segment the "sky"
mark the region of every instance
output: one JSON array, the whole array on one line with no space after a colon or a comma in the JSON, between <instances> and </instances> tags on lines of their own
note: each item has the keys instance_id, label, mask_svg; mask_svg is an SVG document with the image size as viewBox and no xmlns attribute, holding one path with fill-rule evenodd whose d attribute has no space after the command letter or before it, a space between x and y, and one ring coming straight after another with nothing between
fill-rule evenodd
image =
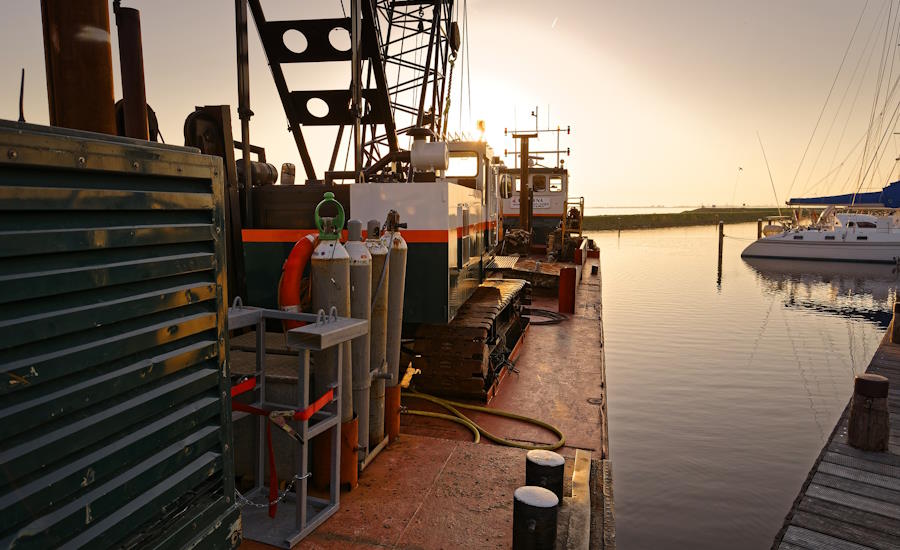
<instances>
[{"instance_id":1,"label":"sky","mask_svg":"<svg viewBox=\"0 0 900 550\"><path fill-rule=\"evenodd\" d=\"M851 192L858 186L861 161L881 144L863 188L879 188L898 174L895 166L900 147L891 122L881 124L866 146L875 92L894 83L900 0L684 0L566 0L551 3L537 0L467 0L468 64L457 62L451 106L451 131L475 134L476 121L485 120L485 138L499 153L514 146L502 129L535 125L530 114L537 105L541 127L570 126L573 134L563 137L562 148L569 147L570 195L584 196L588 206L769 205L793 195ZM237 104L233 2L229 0L125 0L122 4L141 10L148 101L159 116L162 135L168 143L183 144L183 120L198 105L227 104ZM39 1L5 5L0 38L0 118L17 119L20 68L26 68L25 117L30 123L49 123ZM301 165L257 35L251 20L251 142L265 146L269 162ZM339 0L263 0L268 19L310 18L340 14ZM349 80L349 66L323 65L289 72L288 82L298 88L344 88ZM330 156L333 130L314 129L307 133L315 163L321 173ZM117 98L121 96L114 22L112 44ZM543 149L556 148L554 141L536 145ZM470 77L463 88L462 67ZM886 108L888 120L897 99Z\"/></svg>"}]
</instances>

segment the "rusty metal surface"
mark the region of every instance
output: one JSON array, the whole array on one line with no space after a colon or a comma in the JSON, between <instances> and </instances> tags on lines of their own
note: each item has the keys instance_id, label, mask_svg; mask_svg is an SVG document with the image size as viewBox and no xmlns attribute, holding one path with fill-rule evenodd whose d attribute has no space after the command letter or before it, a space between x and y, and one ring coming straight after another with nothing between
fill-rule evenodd
<instances>
[{"instance_id":1,"label":"rusty metal surface","mask_svg":"<svg viewBox=\"0 0 900 550\"><path fill-rule=\"evenodd\" d=\"M518 372L507 375L489 406L542 419L559 427L567 437L566 447L558 452L568 457L574 456L575 448L591 450L595 457L608 458L605 374L602 336L600 276L586 275L578 286L576 313L561 324L545 326L530 326L516 365ZM554 435L535 426L521 424L504 418L472 413L471 417L493 433L525 442L547 444L556 441ZM440 420L403 415L402 432L470 441L472 435L464 428ZM555 300L536 297L531 307L555 309ZM443 412L421 401L414 401L415 408Z\"/></svg>"},{"instance_id":2,"label":"rusty metal surface","mask_svg":"<svg viewBox=\"0 0 900 550\"><path fill-rule=\"evenodd\" d=\"M118 32L118 44L122 81L124 120L125 135L132 138L148 140L149 136L141 34L140 13L137 9L115 6L115 15Z\"/></svg>"},{"instance_id":3,"label":"rusty metal surface","mask_svg":"<svg viewBox=\"0 0 900 550\"><path fill-rule=\"evenodd\" d=\"M529 296L526 281L512 279L486 279L474 292L471 297L459 309L450 325L422 325L417 329L413 346L416 355L413 359L413 366L422 372L413 378L415 386L423 392L488 401L493 395L502 367L491 357L494 352L513 347L523 329L520 314L519 304Z\"/></svg>"},{"instance_id":4,"label":"rusty metal surface","mask_svg":"<svg viewBox=\"0 0 900 550\"><path fill-rule=\"evenodd\" d=\"M108 0L85 0L77 2L66 0L41 0L50 125L116 135L116 130Z\"/></svg>"},{"instance_id":5,"label":"rusty metal surface","mask_svg":"<svg viewBox=\"0 0 900 550\"><path fill-rule=\"evenodd\" d=\"M296 548L313 550L339 548L406 548L411 549L466 548L510 548L512 537L512 494L525 480L525 451L486 443L471 444L471 432L453 423L404 415L400 438L389 446L362 472L358 489L342 495L340 511ZM531 327L523 345L518 374L510 373L490 406L534 416L560 426L569 439L569 445L560 451L567 458L564 494L570 494L574 447L597 449L591 453L600 465L599 455L608 453L605 426L605 383L600 322L600 276L586 278L580 283L575 315L563 324ZM614 548L611 483L607 460L602 462L602 476L592 473L592 522L597 518L591 547ZM549 441L550 435L524 428L521 424L507 419L494 420L472 415L494 433L525 440ZM533 307L548 307L547 301L538 297ZM245 543L242 548L260 550L267 547ZM416 408L427 408L426 402L414 402Z\"/></svg>"},{"instance_id":6,"label":"rusty metal surface","mask_svg":"<svg viewBox=\"0 0 900 550\"><path fill-rule=\"evenodd\" d=\"M225 359L225 289L221 162L186 149L144 144L132 140L21 124L0 123L0 256L0 514L0 546L48 548L67 542L91 547L201 544L205 547L229 548L239 542L238 513L234 500L229 388Z\"/></svg>"}]
</instances>

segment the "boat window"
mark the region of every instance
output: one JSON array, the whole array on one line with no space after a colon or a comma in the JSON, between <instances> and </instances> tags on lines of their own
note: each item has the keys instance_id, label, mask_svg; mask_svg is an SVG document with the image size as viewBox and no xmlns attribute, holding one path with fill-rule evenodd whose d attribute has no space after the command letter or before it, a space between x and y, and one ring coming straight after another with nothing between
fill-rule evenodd
<instances>
[{"instance_id":1,"label":"boat window","mask_svg":"<svg viewBox=\"0 0 900 550\"><path fill-rule=\"evenodd\" d=\"M868 237L866 236L857 236L857 240L867 240Z\"/></svg>"},{"instance_id":2,"label":"boat window","mask_svg":"<svg viewBox=\"0 0 900 550\"><path fill-rule=\"evenodd\" d=\"M875 223L867 221L858 221L856 225L860 228L876 228L877 226Z\"/></svg>"},{"instance_id":3,"label":"boat window","mask_svg":"<svg viewBox=\"0 0 900 550\"><path fill-rule=\"evenodd\" d=\"M794 238L792 239L797 240L802 240L803 238L803 236L801 235L796 235L792 237Z\"/></svg>"},{"instance_id":4,"label":"boat window","mask_svg":"<svg viewBox=\"0 0 900 550\"><path fill-rule=\"evenodd\" d=\"M521 181L520 176L515 176L514 179L514 184L515 182L514 188L516 192L519 192L521 187L520 182Z\"/></svg>"},{"instance_id":5,"label":"boat window","mask_svg":"<svg viewBox=\"0 0 900 550\"><path fill-rule=\"evenodd\" d=\"M546 176L542 175L534 175L532 178L532 187L534 191L545 191L547 183L546 182Z\"/></svg>"},{"instance_id":6,"label":"boat window","mask_svg":"<svg viewBox=\"0 0 900 550\"><path fill-rule=\"evenodd\" d=\"M827 235L823 238L825 238L825 240L835 240L835 236L831 235Z\"/></svg>"},{"instance_id":7,"label":"boat window","mask_svg":"<svg viewBox=\"0 0 900 550\"><path fill-rule=\"evenodd\" d=\"M848 223L848 227L855 227L855 222L851 221Z\"/></svg>"},{"instance_id":8,"label":"boat window","mask_svg":"<svg viewBox=\"0 0 900 550\"><path fill-rule=\"evenodd\" d=\"M549 190L552 192L557 192L562 191L562 178L558 176L551 176L550 179L550 185Z\"/></svg>"},{"instance_id":9,"label":"boat window","mask_svg":"<svg viewBox=\"0 0 900 550\"><path fill-rule=\"evenodd\" d=\"M450 152L448 168L445 172L445 177L454 177L473 178L477 176L479 166L477 153L469 151L457 151L455 152Z\"/></svg>"}]
</instances>

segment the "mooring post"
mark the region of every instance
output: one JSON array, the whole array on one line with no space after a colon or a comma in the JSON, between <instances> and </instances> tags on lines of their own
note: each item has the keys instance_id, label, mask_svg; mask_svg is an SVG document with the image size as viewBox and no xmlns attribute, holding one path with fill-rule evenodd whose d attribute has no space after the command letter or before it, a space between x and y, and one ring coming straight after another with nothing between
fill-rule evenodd
<instances>
[{"instance_id":1,"label":"mooring post","mask_svg":"<svg viewBox=\"0 0 900 550\"><path fill-rule=\"evenodd\" d=\"M900 302L895 302L893 312L893 318L891 326L891 342L895 344L900 344Z\"/></svg>"},{"instance_id":2,"label":"mooring post","mask_svg":"<svg viewBox=\"0 0 900 550\"><path fill-rule=\"evenodd\" d=\"M724 228L724 222L719 220L718 227L718 256L719 264L721 265L722 258L723 252Z\"/></svg>"},{"instance_id":3,"label":"mooring post","mask_svg":"<svg viewBox=\"0 0 900 550\"><path fill-rule=\"evenodd\" d=\"M514 493L513 514L513 537L512 546L513 550L551 550L555 548L559 499L553 492L543 487L531 486L523 486L516 489Z\"/></svg>"},{"instance_id":4,"label":"mooring post","mask_svg":"<svg viewBox=\"0 0 900 550\"><path fill-rule=\"evenodd\" d=\"M762 235L762 219L758 218L757 221L757 239L760 239Z\"/></svg>"},{"instance_id":5,"label":"mooring post","mask_svg":"<svg viewBox=\"0 0 900 550\"><path fill-rule=\"evenodd\" d=\"M565 459L560 455L552 451L541 449L527 451L526 458L525 479L526 485L546 488L554 493L562 503L563 496Z\"/></svg>"},{"instance_id":6,"label":"mooring post","mask_svg":"<svg viewBox=\"0 0 900 550\"><path fill-rule=\"evenodd\" d=\"M887 402L889 383L887 378L880 375L867 373L856 376L854 383L854 391L850 405L848 428L848 443L852 446L861 450L878 452L887 451L890 437L890 423Z\"/></svg>"}]
</instances>

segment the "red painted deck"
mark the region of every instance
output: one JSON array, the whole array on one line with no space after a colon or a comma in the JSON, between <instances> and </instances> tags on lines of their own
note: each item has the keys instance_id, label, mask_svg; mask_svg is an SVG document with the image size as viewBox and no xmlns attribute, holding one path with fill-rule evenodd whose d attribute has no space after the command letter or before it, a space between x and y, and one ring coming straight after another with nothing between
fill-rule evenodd
<instances>
[{"instance_id":1,"label":"red painted deck","mask_svg":"<svg viewBox=\"0 0 900 550\"><path fill-rule=\"evenodd\" d=\"M525 450L495 445L484 440L473 445L471 433L461 426L442 420L402 415L401 438L383 451L361 475L359 486L350 493L342 493L340 510L295 548L406 548L410 549L475 548L510 548L512 533L512 496L514 489L524 484ZM538 418L561 428L568 441L560 453L567 457L567 484L571 476L572 459L577 448L590 450L594 458L607 458L606 397L602 341L600 276L590 276L590 259L579 287L575 314L560 324L530 327L517 364L518 373L509 373L489 406ZM544 443L555 441L555 436L539 428L507 419L472 413L472 418L497 435L525 442ZM556 299L536 297L531 307L556 310ZM424 402L403 398L403 403L411 408L440 410ZM256 549L268 547L248 541L241 548Z\"/></svg>"}]
</instances>

